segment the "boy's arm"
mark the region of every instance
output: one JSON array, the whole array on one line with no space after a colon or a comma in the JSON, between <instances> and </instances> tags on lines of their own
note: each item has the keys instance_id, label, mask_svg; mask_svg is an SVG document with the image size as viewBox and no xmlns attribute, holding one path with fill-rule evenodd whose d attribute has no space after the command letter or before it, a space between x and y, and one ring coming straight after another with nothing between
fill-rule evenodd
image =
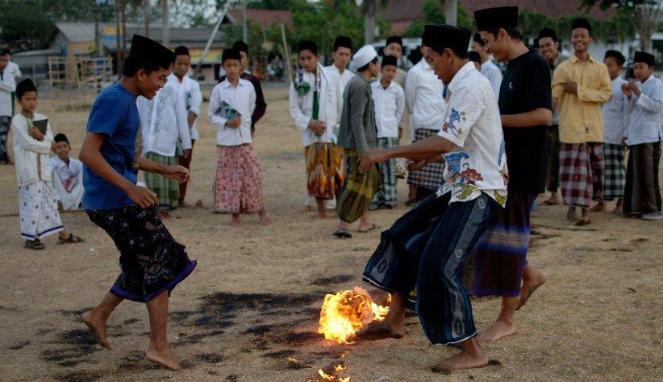
<instances>
[{"instance_id":1,"label":"boy's arm","mask_svg":"<svg viewBox=\"0 0 663 382\"><path fill-rule=\"evenodd\" d=\"M255 99L253 102L254 108L252 112L251 120L253 124L257 123L264 115L266 111L267 106L262 89L260 81L257 78L253 77L251 82L254 88L255 94Z\"/></svg>"},{"instance_id":2,"label":"boy's arm","mask_svg":"<svg viewBox=\"0 0 663 382\"><path fill-rule=\"evenodd\" d=\"M29 133L27 124L19 121L19 119L26 119L19 117L13 117L11 124L11 128L15 138L20 143L21 147L28 151L36 152L40 154L49 154L52 147L52 136L48 139L44 139L40 141L32 137Z\"/></svg>"},{"instance_id":3,"label":"boy's arm","mask_svg":"<svg viewBox=\"0 0 663 382\"><path fill-rule=\"evenodd\" d=\"M311 117L304 114L301 109L298 102L299 97L293 83L291 82L289 92L289 109L291 116L294 121L297 128L301 131L305 131L309 128L309 124L311 121Z\"/></svg>"},{"instance_id":4,"label":"boy's arm","mask_svg":"<svg viewBox=\"0 0 663 382\"><path fill-rule=\"evenodd\" d=\"M182 145L182 149L185 151L191 149L191 141L190 128L188 122L187 113L184 100L180 93L176 91L175 98L175 108L176 122L178 130L179 135L179 139ZM185 157L187 156L185 153Z\"/></svg>"},{"instance_id":5,"label":"boy's arm","mask_svg":"<svg viewBox=\"0 0 663 382\"><path fill-rule=\"evenodd\" d=\"M88 132L84 140L79 157L82 162L96 174L106 181L124 191L130 199L142 208L147 208L158 204L158 199L155 193L146 188L138 186L130 182L116 171L112 167L100 153L100 149L105 139L103 134L90 133Z\"/></svg>"},{"instance_id":6,"label":"boy's arm","mask_svg":"<svg viewBox=\"0 0 663 382\"><path fill-rule=\"evenodd\" d=\"M401 88L396 88L398 89L396 99L396 120L399 125L401 121L404 114L405 108L404 93Z\"/></svg>"},{"instance_id":7,"label":"boy's arm","mask_svg":"<svg viewBox=\"0 0 663 382\"><path fill-rule=\"evenodd\" d=\"M217 87L215 87L212 92L210 98L210 102L208 112L208 121L212 124L219 129L223 129L225 126L228 120L216 114L217 111L220 106L220 102L218 92L219 91Z\"/></svg>"},{"instance_id":8,"label":"boy's arm","mask_svg":"<svg viewBox=\"0 0 663 382\"><path fill-rule=\"evenodd\" d=\"M350 122L355 142L355 149L360 155L366 153L368 149L368 146L365 134L364 115L368 102L365 89L359 87L356 85L348 89L350 96L348 100L352 106L351 118Z\"/></svg>"},{"instance_id":9,"label":"boy's arm","mask_svg":"<svg viewBox=\"0 0 663 382\"><path fill-rule=\"evenodd\" d=\"M190 95L190 106L189 110L188 119L189 128L192 128L195 121L200 114L200 110L202 103L202 96L198 82L192 80L192 87Z\"/></svg>"},{"instance_id":10,"label":"boy's arm","mask_svg":"<svg viewBox=\"0 0 663 382\"><path fill-rule=\"evenodd\" d=\"M660 86L656 86L651 94L647 94L643 92L638 96L635 105L640 106L646 110L653 113L657 113L663 109L663 86L659 81L658 83L656 83Z\"/></svg>"},{"instance_id":11,"label":"boy's arm","mask_svg":"<svg viewBox=\"0 0 663 382\"><path fill-rule=\"evenodd\" d=\"M581 84L577 84L577 95L579 100L583 102L594 103L604 103L609 101L612 95L612 88L609 74L606 67L604 65L600 70L600 81L597 89L594 89L582 86Z\"/></svg>"}]
</instances>

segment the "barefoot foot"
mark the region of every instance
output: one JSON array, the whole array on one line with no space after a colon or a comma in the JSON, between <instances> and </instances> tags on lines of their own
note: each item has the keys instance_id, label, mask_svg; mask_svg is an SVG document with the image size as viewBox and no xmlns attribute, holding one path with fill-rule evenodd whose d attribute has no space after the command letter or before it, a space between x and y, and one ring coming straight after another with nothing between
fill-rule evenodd
<instances>
[{"instance_id":1,"label":"barefoot foot","mask_svg":"<svg viewBox=\"0 0 663 382\"><path fill-rule=\"evenodd\" d=\"M357 338L365 340L373 340L386 339L390 338L399 339L403 337L405 333L404 326L397 325L393 325L388 323L382 322L371 324L363 329L357 333Z\"/></svg>"},{"instance_id":2,"label":"barefoot foot","mask_svg":"<svg viewBox=\"0 0 663 382\"><path fill-rule=\"evenodd\" d=\"M231 225L237 227L241 225L241 220L239 216L240 215L233 215L232 218Z\"/></svg>"},{"instance_id":3,"label":"barefoot foot","mask_svg":"<svg viewBox=\"0 0 663 382\"><path fill-rule=\"evenodd\" d=\"M154 348L150 347L146 353L146 358L150 361L172 370L181 370L181 366L178 359L172 351L168 348L162 351L158 351Z\"/></svg>"},{"instance_id":4,"label":"barefoot foot","mask_svg":"<svg viewBox=\"0 0 663 382\"><path fill-rule=\"evenodd\" d=\"M107 318L102 313L94 309L83 314L82 313L81 319L86 325L90 333L98 342L101 346L108 350L112 349L111 345L108 341L106 331Z\"/></svg>"},{"instance_id":5,"label":"barefoot foot","mask_svg":"<svg viewBox=\"0 0 663 382\"><path fill-rule=\"evenodd\" d=\"M272 223L271 219L269 217L266 212L262 212L260 215L260 220L263 225L268 226L266 225L271 225Z\"/></svg>"},{"instance_id":6,"label":"barefoot foot","mask_svg":"<svg viewBox=\"0 0 663 382\"><path fill-rule=\"evenodd\" d=\"M543 272L537 269L533 276L523 281L523 285L521 289L521 297L518 305L515 310L518 310L524 306L535 291L547 281L547 275Z\"/></svg>"},{"instance_id":7,"label":"barefoot foot","mask_svg":"<svg viewBox=\"0 0 663 382\"><path fill-rule=\"evenodd\" d=\"M606 207L606 204L603 202L598 202L597 204L590 208L590 211L593 212L601 212L605 211Z\"/></svg>"},{"instance_id":8,"label":"barefoot foot","mask_svg":"<svg viewBox=\"0 0 663 382\"><path fill-rule=\"evenodd\" d=\"M461 352L443 360L432 367L431 370L436 373L448 374L455 370L469 369L472 368L479 368L487 366L489 361L487 357L483 353L477 354L470 354L466 352Z\"/></svg>"},{"instance_id":9,"label":"barefoot foot","mask_svg":"<svg viewBox=\"0 0 663 382\"><path fill-rule=\"evenodd\" d=\"M500 339L517 333L515 325L511 322L502 320L496 320L493 324L479 334L479 340L483 342L494 342Z\"/></svg>"}]
</instances>

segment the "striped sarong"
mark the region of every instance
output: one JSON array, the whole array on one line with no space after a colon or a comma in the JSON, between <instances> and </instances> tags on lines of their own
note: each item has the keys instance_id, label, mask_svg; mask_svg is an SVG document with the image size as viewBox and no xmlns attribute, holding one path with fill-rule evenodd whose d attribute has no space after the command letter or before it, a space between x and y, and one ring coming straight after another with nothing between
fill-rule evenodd
<instances>
[{"instance_id":1,"label":"striped sarong","mask_svg":"<svg viewBox=\"0 0 663 382\"><path fill-rule=\"evenodd\" d=\"M623 210L623 214L632 215L645 214L651 212L661 210L661 195L658 174L659 164L661 156L661 142L655 142L629 146L629 152Z\"/></svg>"},{"instance_id":2,"label":"striped sarong","mask_svg":"<svg viewBox=\"0 0 663 382\"><path fill-rule=\"evenodd\" d=\"M159 174L150 172L145 172L145 182L147 187L155 193L156 193L159 200L159 209L164 210L168 210L176 208L178 205L179 193L179 184L177 180L172 179L168 179ZM175 156L171 157L165 156L150 152L149 152L144 156L149 160L170 166L174 166L177 165L177 159Z\"/></svg>"},{"instance_id":3,"label":"striped sarong","mask_svg":"<svg viewBox=\"0 0 663 382\"><path fill-rule=\"evenodd\" d=\"M443 176L445 167L445 163L430 163L423 167L422 169L415 171L409 173L407 183L432 191L437 191L444 182ZM415 137L414 142L419 141L434 135L438 134L438 130L422 129L417 129L415 132Z\"/></svg>"},{"instance_id":4,"label":"striped sarong","mask_svg":"<svg viewBox=\"0 0 663 382\"><path fill-rule=\"evenodd\" d=\"M353 223L363 215L368 209L370 203L378 189L380 184L380 175L376 164L364 173L360 173L359 168L359 158L358 153L354 150L345 149L346 173L346 178L337 205L337 213L340 219L347 223Z\"/></svg>"},{"instance_id":5,"label":"striped sarong","mask_svg":"<svg viewBox=\"0 0 663 382\"><path fill-rule=\"evenodd\" d=\"M377 165L380 171L382 182L370 206L376 208L383 205L394 207L397 203L397 179L395 171L396 159L391 159ZM396 137L386 137L382 138L378 138L378 148L387 149L393 147L398 146L400 140Z\"/></svg>"},{"instance_id":6,"label":"striped sarong","mask_svg":"<svg viewBox=\"0 0 663 382\"><path fill-rule=\"evenodd\" d=\"M624 192L625 182L624 149L622 145L619 145L604 143L603 150L605 162L604 184L603 195L604 200L609 201L622 198Z\"/></svg>"},{"instance_id":7,"label":"striped sarong","mask_svg":"<svg viewBox=\"0 0 663 382\"><path fill-rule=\"evenodd\" d=\"M495 225L486 230L469 257L467 263L464 278L464 283L470 294L479 296L492 295L511 297L519 296L523 271L527 263L527 255L530 238L530 209L537 195L536 193L530 193L509 189L505 208L498 211Z\"/></svg>"},{"instance_id":8,"label":"striped sarong","mask_svg":"<svg viewBox=\"0 0 663 382\"><path fill-rule=\"evenodd\" d=\"M560 144L560 182L561 190L565 205L586 208L590 206L591 200L603 201L603 181L604 165L602 143L588 143L571 144L565 143Z\"/></svg>"},{"instance_id":9,"label":"striped sarong","mask_svg":"<svg viewBox=\"0 0 663 382\"><path fill-rule=\"evenodd\" d=\"M337 146L332 143L313 143L305 147L305 159L307 178L307 187L309 195L319 199L333 199L338 193L344 181L343 156L343 148Z\"/></svg>"}]
</instances>

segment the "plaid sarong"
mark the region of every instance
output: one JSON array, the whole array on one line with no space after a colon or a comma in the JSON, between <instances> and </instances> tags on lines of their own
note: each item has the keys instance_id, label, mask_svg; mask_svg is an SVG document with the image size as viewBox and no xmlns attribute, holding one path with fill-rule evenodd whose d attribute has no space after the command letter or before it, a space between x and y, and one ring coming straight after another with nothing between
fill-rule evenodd
<instances>
[{"instance_id":1,"label":"plaid sarong","mask_svg":"<svg viewBox=\"0 0 663 382\"><path fill-rule=\"evenodd\" d=\"M602 147L601 143L584 143L574 144L560 143L560 182L561 190L565 205L586 208L590 206L591 200L603 200L603 181L604 165Z\"/></svg>"},{"instance_id":2,"label":"plaid sarong","mask_svg":"<svg viewBox=\"0 0 663 382\"><path fill-rule=\"evenodd\" d=\"M604 200L609 201L622 198L624 192L625 182L624 149L622 145L619 145L604 143L603 150L605 161L605 167L603 196Z\"/></svg>"},{"instance_id":3,"label":"plaid sarong","mask_svg":"<svg viewBox=\"0 0 663 382\"><path fill-rule=\"evenodd\" d=\"M633 215L644 214L655 211L661 211L662 203L658 174L661 155L661 142L655 142L629 146L629 152L623 210L624 214L629 215Z\"/></svg>"},{"instance_id":4,"label":"plaid sarong","mask_svg":"<svg viewBox=\"0 0 663 382\"><path fill-rule=\"evenodd\" d=\"M177 180L164 178L162 175L150 172L145 172L145 182L148 188L158 195L159 203L159 209L166 210L173 209L178 206L179 192L179 184ZM149 160L170 166L174 166L177 165L177 159L175 156L169 157L150 152L149 152L144 156Z\"/></svg>"},{"instance_id":5,"label":"plaid sarong","mask_svg":"<svg viewBox=\"0 0 663 382\"><path fill-rule=\"evenodd\" d=\"M131 205L120 209L100 210L86 210L91 221L104 230L113 240L120 253L120 263L121 271L110 292L120 297L134 301L143 302L148 302L166 291L171 291L193 271L197 264L195 260L190 260L184 246L175 241L160 219L155 208L142 209L136 205Z\"/></svg>"},{"instance_id":6,"label":"plaid sarong","mask_svg":"<svg viewBox=\"0 0 663 382\"><path fill-rule=\"evenodd\" d=\"M308 194L318 199L333 199L338 193L344 181L343 156L343 148L337 146L332 143L313 143L305 147L305 160L307 176L307 184Z\"/></svg>"},{"instance_id":7,"label":"plaid sarong","mask_svg":"<svg viewBox=\"0 0 663 382\"><path fill-rule=\"evenodd\" d=\"M393 207L397 205L397 178L395 172L396 159L391 159L378 165L380 172L382 181L380 186L371 203L371 207L378 207L382 205L385 205ZM397 137L386 137L382 138L378 138L378 148L387 149L393 147L398 146L399 140Z\"/></svg>"},{"instance_id":8,"label":"plaid sarong","mask_svg":"<svg viewBox=\"0 0 663 382\"><path fill-rule=\"evenodd\" d=\"M437 191L444 182L443 176L445 167L444 163L430 163L423 167L422 169L409 173L407 183L433 191ZM434 135L438 134L438 130L422 129L417 129L415 132L415 137L414 142L419 141Z\"/></svg>"},{"instance_id":9,"label":"plaid sarong","mask_svg":"<svg viewBox=\"0 0 663 382\"><path fill-rule=\"evenodd\" d=\"M337 212L339 219L347 223L353 223L358 219L367 211L370 202L373 198L379 187L380 183L380 176L377 165L372 167L365 173L360 173L359 168L359 158L358 154L355 150L345 149L346 173L346 178L337 205Z\"/></svg>"}]
</instances>

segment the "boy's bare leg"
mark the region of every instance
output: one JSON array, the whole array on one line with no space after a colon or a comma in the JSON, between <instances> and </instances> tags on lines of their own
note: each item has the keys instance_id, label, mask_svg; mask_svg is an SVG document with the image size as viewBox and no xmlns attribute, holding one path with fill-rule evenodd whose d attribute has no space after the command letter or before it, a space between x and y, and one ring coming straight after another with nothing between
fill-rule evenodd
<instances>
[{"instance_id":1,"label":"boy's bare leg","mask_svg":"<svg viewBox=\"0 0 663 382\"><path fill-rule=\"evenodd\" d=\"M325 203L325 199L317 198L316 197L316 201L318 212L318 217L321 219L326 219L327 216L326 211Z\"/></svg>"},{"instance_id":2,"label":"boy's bare leg","mask_svg":"<svg viewBox=\"0 0 663 382\"><path fill-rule=\"evenodd\" d=\"M265 225L270 225L272 222L268 215L266 211L267 210L263 208L259 213L259 216L262 224Z\"/></svg>"},{"instance_id":3,"label":"boy's bare leg","mask_svg":"<svg viewBox=\"0 0 663 382\"><path fill-rule=\"evenodd\" d=\"M443 360L432 367L432 371L435 372L447 374L455 370L474 368L479 368L488 365L488 359L481 349L478 338L474 337L459 344L461 349L461 352Z\"/></svg>"},{"instance_id":4,"label":"boy's bare leg","mask_svg":"<svg viewBox=\"0 0 663 382\"><path fill-rule=\"evenodd\" d=\"M592 212L600 212L605 211L606 207L606 203L603 201L599 201L589 210Z\"/></svg>"},{"instance_id":5,"label":"boy's bare leg","mask_svg":"<svg viewBox=\"0 0 663 382\"><path fill-rule=\"evenodd\" d=\"M516 309L517 310L526 304L528 300L535 291L546 282L547 278L547 274L535 267L528 264L524 269L523 274L523 284L521 288L520 300L519 304Z\"/></svg>"},{"instance_id":6,"label":"boy's bare leg","mask_svg":"<svg viewBox=\"0 0 663 382\"><path fill-rule=\"evenodd\" d=\"M567 220L570 222L574 222L578 221L576 214L576 207L569 207L567 213Z\"/></svg>"},{"instance_id":7,"label":"boy's bare leg","mask_svg":"<svg viewBox=\"0 0 663 382\"><path fill-rule=\"evenodd\" d=\"M516 328L514 322L515 309L520 305L520 296L515 297L502 297L502 306L497 319L493 324L480 333L479 337L480 341L493 342L507 336L516 334Z\"/></svg>"},{"instance_id":8,"label":"boy's bare leg","mask_svg":"<svg viewBox=\"0 0 663 382\"><path fill-rule=\"evenodd\" d=\"M543 204L548 205L557 205L561 203L560 198L559 200L559 195L557 191L553 191L555 192L550 192L550 195L548 199L543 202Z\"/></svg>"},{"instance_id":9,"label":"boy's bare leg","mask_svg":"<svg viewBox=\"0 0 663 382\"><path fill-rule=\"evenodd\" d=\"M358 229L360 232L364 231L364 232L372 230L376 228L375 224L369 222L368 215L368 211L365 211L360 218L360 223Z\"/></svg>"},{"instance_id":10,"label":"boy's bare leg","mask_svg":"<svg viewBox=\"0 0 663 382\"><path fill-rule=\"evenodd\" d=\"M232 220L231 224L234 226L239 226L241 223L240 214L232 214Z\"/></svg>"},{"instance_id":11,"label":"boy's bare leg","mask_svg":"<svg viewBox=\"0 0 663 382\"><path fill-rule=\"evenodd\" d=\"M614 213L619 214L622 212L623 204L623 202L621 198L620 197L617 201L615 208L613 211Z\"/></svg>"},{"instance_id":12,"label":"boy's bare leg","mask_svg":"<svg viewBox=\"0 0 663 382\"><path fill-rule=\"evenodd\" d=\"M109 350L111 349L111 345L108 341L107 336L107 320L112 312L123 300L123 298L109 292L108 292L100 303L96 307L82 315L81 319L88 327L91 333L98 341L101 346Z\"/></svg>"},{"instance_id":13,"label":"boy's bare leg","mask_svg":"<svg viewBox=\"0 0 663 382\"><path fill-rule=\"evenodd\" d=\"M405 326L404 322L405 318L405 314L406 300L404 296L398 293L392 293L392 299L389 308L389 312L383 321L372 323L357 333L357 338L365 339L402 338L405 334Z\"/></svg>"},{"instance_id":14,"label":"boy's bare leg","mask_svg":"<svg viewBox=\"0 0 663 382\"><path fill-rule=\"evenodd\" d=\"M181 367L177 358L170 348L167 339L168 307L169 300L168 291L165 291L158 296L147 303L147 308L149 313L150 327L150 342L149 347L146 353L146 358L151 361L159 364L165 367L175 370L180 370Z\"/></svg>"},{"instance_id":15,"label":"boy's bare leg","mask_svg":"<svg viewBox=\"0 0 663 382\"><path fill-rule=\"evenodd\" d=\"M581 208L581 217L576 223L576 225L580 226L587 225L591 223L590 213L590 209L588 208Z\"/></svg>"}]
</instances>

